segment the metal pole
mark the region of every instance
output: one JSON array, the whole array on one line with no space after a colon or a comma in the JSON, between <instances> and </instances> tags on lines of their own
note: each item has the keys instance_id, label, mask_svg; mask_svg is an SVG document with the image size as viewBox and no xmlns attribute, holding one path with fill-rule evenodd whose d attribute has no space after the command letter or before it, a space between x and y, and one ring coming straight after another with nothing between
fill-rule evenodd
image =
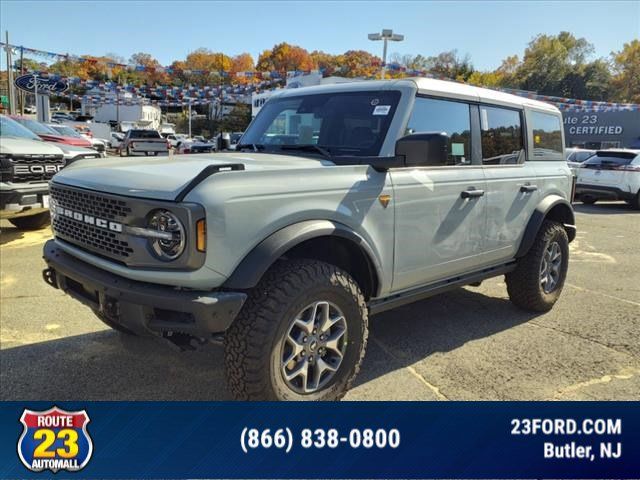
<instances>
[{"instance_id":1,"label":"metal pole","mask_svg":"<svg viewBox=\"0 0 640 480\"><path fill-rule=\"evenodd\" d=\"M6 32L6 44L7 70L8 95L9 105L9 110L10 114L15 115L16 113L16 107L15 88L13 84L13 74L11 52L11 48L9 42L9 35L7 30Z\"/></svg>"},{"instance_id":2,"label":"metal pole","mask_svg":"<svg viewBox=\"0 0 640 480\"><path fill-rule=\"evenodd\" d=\"M189 99L188 110L189 119L188 122L188 135L190 139L192 135L192 127L191 123L192 119L191 104L191 98Z\"/></svg>"},{"instance_id":3,"label":"metal pole","mask_svg":"<svg viewBox=\"0 0 640 480\"><path fill-rule=\"evenodd\" d=\"M387 44L388 40L385 36L384 40L383 53L383 62L381 74L382 75L382 79L385 79L386 73L386 66L387 48Z\"/></svg>"},{"instance_id":4,"label":"metal pole","mask_svg":"<svg viewBox=\"0 0 640 480\"><path fill-rule=\"evenodd\" d=\"M20 115L23 116L24 114L25 92L21 91L19 92L20 100ZM25 72L24 73L23 55L24 49L21 45L20 50L20 75L23 75Z\"/></svg>"},{"instance_id":5,"label":"metal pole","mask_svg":"<svg viewBox=\"0 0 640 480\"><path fill-rule=\"evenodd\" d=\"M38 107L37 80L37 73L34 73L33 78L34 76L34 87L35 105L35 109L36 119L38 119Z\"/></svg>"}]
</instances>

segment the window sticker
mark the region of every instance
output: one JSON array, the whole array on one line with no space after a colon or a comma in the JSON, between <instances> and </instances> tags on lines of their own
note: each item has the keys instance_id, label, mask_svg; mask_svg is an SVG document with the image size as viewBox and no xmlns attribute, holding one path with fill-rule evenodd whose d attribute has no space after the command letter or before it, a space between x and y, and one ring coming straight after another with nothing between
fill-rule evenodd
<instances>
[{"instance_id":1,"label":"window sticker","mask_svg":"<svg viewBox=\"0 0 640 480\"><path fill-rule=\"evenodd\" d=\"M391 107L390 105L378 105L374 108L373 115L385 115L385 116L389 114Z\"/></svg>"},{"instance_id":2,"label":"window sticker","mask_svg":"<svg viewBox=\"0 0 640 480\"><path fill-rule=\"evenodd\" d=\"M451 154L455 156L464 156L464 143L451 143Z\"/></svg>"}]
</instances>

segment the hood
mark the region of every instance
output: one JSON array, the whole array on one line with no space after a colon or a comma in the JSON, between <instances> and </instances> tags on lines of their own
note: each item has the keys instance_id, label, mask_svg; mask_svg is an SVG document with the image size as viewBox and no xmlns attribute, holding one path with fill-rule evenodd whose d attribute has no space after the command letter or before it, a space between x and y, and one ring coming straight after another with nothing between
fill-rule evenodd
<instances>
[{"instance_id":1,"label":"hood","mask_svg":"<svg viewBox=\"0 0 640 480\"><path fill-rule=\"evenodd\" d=\"M37 140L16 137L2 136L0 139L0 153L7 155L7 154L16 155L62 155L63 153L60 148L50 143Z\"/></svg>"},{"instance_id":2,"label":"hood","mask_svg":"<svg viewBox=\"0 0 640 480\"><path fill-rule=\"evenodd\" d=\"M71 145L61 143L56 146L65 153L65 157L75 157L79 155L87 155L99 157L99 153L94 149Z\"/></svg>"},{"instance_id":3,"label":"hood","mask_svg":"<svg viewBox=\"0 0 640 480\"><path fill-rule=\"evenodd\" d=\"M245 170L254 171L263 170L319 168L334 165L332 162L318 158L261 153L232 152L228 153L188 155L165 157L111 158L96 160L85 160L73 164L57 174L54 181L72 186L122 195L151 199L174 200L181 190L207 166L218 164L241 163L245 165Z\"/></svg>"},{"instance_id":4,"label":"hood","mask_svg":"<svg viewBox=\"0 0 640 480\"><path fill-rule=\"evenodd\" d=\"M91 142L83 138L68 136L48 134L40 134L39 136L44 140L50 142L54 142L83 147L91 147Z\"/></svg>"}]
</instances>

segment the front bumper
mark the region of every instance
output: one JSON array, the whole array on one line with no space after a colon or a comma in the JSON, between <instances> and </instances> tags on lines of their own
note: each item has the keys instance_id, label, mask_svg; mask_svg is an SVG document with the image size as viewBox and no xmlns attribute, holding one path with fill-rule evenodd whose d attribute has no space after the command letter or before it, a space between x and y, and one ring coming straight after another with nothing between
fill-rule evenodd
<instances>
[{"instance_id":1,"label":"front bumper","mask_svg":"<svg viewBox=\"0 0 640 480\"><path fill-rule=\"evenodd\" d=\"M14 188L4 188L0 189L0 218L13 218L23 216L27 216L47 211L49 210L48 199L49 191L48 184L38 184L34 186L29 185L21 186L17 186Z\"/></svg>"},{"instance_id":2,"label":"front bumper","mask_svg":"<svg viewBox=\"0 0 640 480\"><path fill-rule=\"evenodd\" d=\"M172 287L130 280L97 268L70 255L56 245L55 240L49 240L45 245L43 251L44 259L48 266L43 272L44 280L54 288L58 288L112 321L140 335L156 335L170 338L174 333L183 334L205 340L210 339L212 335L224 332L237 316L247 297L245 293L237 292L178 290Z\"/></svg>"}]
</instances>

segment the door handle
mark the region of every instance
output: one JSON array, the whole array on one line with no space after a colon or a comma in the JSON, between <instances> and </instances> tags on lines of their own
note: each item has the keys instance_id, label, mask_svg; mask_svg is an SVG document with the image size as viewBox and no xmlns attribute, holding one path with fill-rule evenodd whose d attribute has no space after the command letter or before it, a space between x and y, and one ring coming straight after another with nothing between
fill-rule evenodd
<instances>
[{"instance_id":1,"label":"door handle","mask_svg":"<svg viewBox=\"0 0 640 480\"><path fill-rule=\"evenodd\" d=\"M461 192L461 198L465 199L474 198L480 197L484 195L484 190L469 189Z\"/></svg>"},{"instance_id":2,"label":"door handle","mask_svg":"<svg viewBox=\"0 0 640 480\"><path fill-rule=\"evenodd\" d=\"M522 185L520 188L520 192L525 193L531 193L535 191L537 191L538 188L537 185Z\"/></svg>"}]
</instances>

